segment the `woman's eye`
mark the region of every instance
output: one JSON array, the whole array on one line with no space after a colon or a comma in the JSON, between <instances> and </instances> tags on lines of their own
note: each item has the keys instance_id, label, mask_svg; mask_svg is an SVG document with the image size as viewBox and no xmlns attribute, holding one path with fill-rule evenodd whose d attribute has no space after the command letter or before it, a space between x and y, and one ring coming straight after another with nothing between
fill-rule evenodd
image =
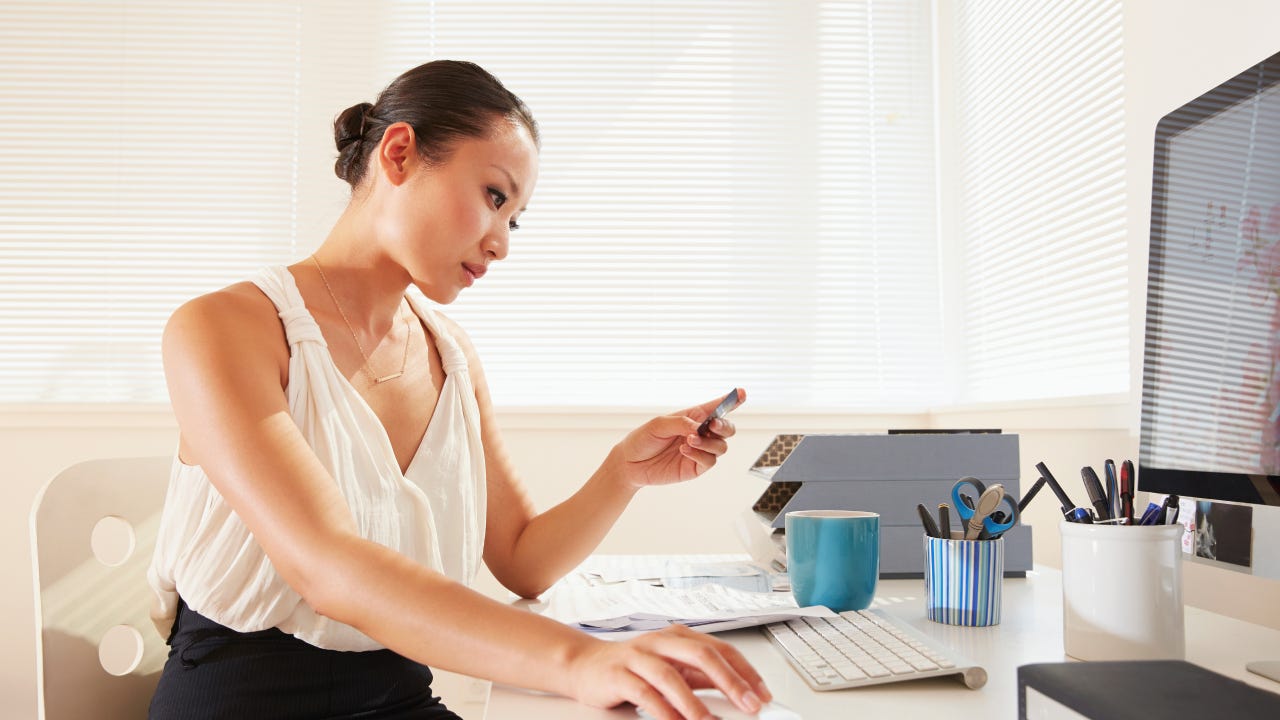
<instances>
[{"instance_id":1,"label":"woman's eye","mask_svg":"<svg viewBox=\"0 0 1280 720\"><path fill-rule=\"evenodd\" d=\"M494 188L488 188L488 191L496 208L500 208L507 202L507 196L500 191Z\"/></svg>"},{"instance_id":2,"label":"woman's eye","mask_svg":"<svg viewBox=\"0 0 1280 720\"><path fill-rule=\"evenodd\" d=\"M509 222L509 229L513 231L520 229L520 225L514 220Z\"/></svg>"}]
</instances>

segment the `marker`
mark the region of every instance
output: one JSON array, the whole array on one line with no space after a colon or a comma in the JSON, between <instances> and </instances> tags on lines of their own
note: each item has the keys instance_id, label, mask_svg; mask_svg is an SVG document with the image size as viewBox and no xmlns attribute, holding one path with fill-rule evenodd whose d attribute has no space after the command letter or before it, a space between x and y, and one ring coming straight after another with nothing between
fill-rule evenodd
<instances>
[{"instance_id":1,"label":"marker","mask_svg":"<svg viewBox=\"0 0 1280 720\"><path fill-rule=\"evenodd\" d=\"M1081 469L1081 474L1084 485L1099 520L1110 519L1109 507L1105 495L1102 484L1094 470L1090 466L1086 466Z\"/></svg>"},{"instance_id":2,"label":"marker","mask_svg":"<svg viewBox=\"0 0 1280 720\"><path fill-rule=\"evenodd\" d=\"M1173 524L1177 522L1180 509L1180 498L1176 495L1168 495L1165 499L1162 509L1163 520L1161 524Z\"/></svg>"},{"instance_id":3,"label":"marker","mask_svg":"<svg viewBox=\"0 0 1280 720\"><path fill-rule=\"evenodd\" d=\"M1070 515L1076 507L1056 480L1043 461L1036 464L1036 468L1059 500L1064 517Z\"/></svg>"},{"instance_id":4,"label":"marker","mask_svg":"<svg viewBox=\"0 0 1280 720\"><path fill-rule=\"evenodd\" d=\"M949 505L945 503L938 504L940 537L946 539L950 539L950 509Z\"/></svg>"},{"instance_id":5,"label":"marker","mask_svg":"<svg viewBox=\"0 0 1280 720\"><path fill-rule=\"evenodd\" d=\"M1018 503L1018 511L1020 515L1024 509L1046 483L1046 479L1041 475Z\"/></svg>"},{"instance_id":6,"label":"marker","mask_svg":"<svg viewBox=\"0 0 1280 720\"><path fill-rule=\"evenodd\" d=\"M918 504L917 509L924 528L925 534L930 537L939 538L943 537L940 533L937 525L932 516L923 504Z\"/></svg>"},{"instance_id":7,"label":"marker","mask_svg":"<svg viewBox=\"0 0 1280 720\"><path fill-rule=\"evenodd\" d=\"M1126 520L1127 524L1134 525L1134 514L1133 501L1135 490L1134 463L1130 460L1124 460L1121 466L1120 477L1121 511Z\"/></svg>"}]
</instances>

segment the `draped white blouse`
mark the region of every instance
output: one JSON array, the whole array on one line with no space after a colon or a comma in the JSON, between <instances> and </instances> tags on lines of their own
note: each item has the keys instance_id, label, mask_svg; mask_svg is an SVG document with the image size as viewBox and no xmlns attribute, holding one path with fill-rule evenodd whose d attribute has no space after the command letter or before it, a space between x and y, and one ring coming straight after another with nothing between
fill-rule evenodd
<instances>
[{"instance_id":1,"label":"draped white blouse","mask_svg":"<svg viewBox=\"0 0 1280 720\"><path fill-rule=\"evenodd\" d=\"M303 301L291 272L281 266L264 269L253 281L274 303L283 323L290 352L287 397L292 418L345 497L362 537L393 549L463 584L471 583L481 563L486 509L485 470L478 407L465 355L432 309L411 293L409 303L435 339L446 377L433 415L416 454L402 475L389 438L376 415L335 365L320 330ZM242 521L214 488L201 467L184 464L175 457L148 579L154 591L152 618L165 638L176 616L179 596L196 612L242 633L275 627L321 648L354 651L381 649L381 645L352 627L318 615L284 582Z\"/></svg>"}]
</instances>

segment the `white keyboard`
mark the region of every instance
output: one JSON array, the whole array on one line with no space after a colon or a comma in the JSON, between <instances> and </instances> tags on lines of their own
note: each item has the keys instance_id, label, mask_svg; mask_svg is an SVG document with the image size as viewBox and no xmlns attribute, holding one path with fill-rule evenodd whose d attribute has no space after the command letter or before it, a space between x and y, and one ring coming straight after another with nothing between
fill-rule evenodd
<instances>
[{"instance_id":1,"label":"white keyboard","mask_svg":"<svg viewBox=\"0 0 1280 720\"><path fill-rule=\"evenodd\" d=\"M986 684L987 674L982 667L972 664L903 621L885 612L875 609L845 612L835 617L804 617L763 626L765 633L812 689L820 691L834 690L923 678L958 674L967 687L976 689Z\"/></svg>"}]
</instances>

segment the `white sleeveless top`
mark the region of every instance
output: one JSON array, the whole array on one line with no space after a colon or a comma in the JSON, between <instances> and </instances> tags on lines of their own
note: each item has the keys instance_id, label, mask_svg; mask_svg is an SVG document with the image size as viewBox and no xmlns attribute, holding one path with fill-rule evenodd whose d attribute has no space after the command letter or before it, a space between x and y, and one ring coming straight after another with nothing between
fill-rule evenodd
<instances>
[{"instance_id":1,"label":"white sleeveless top","mask_svg":"<svg viewBox=\"0 0 1280 720\"><path fill-rule=\"evenodd\" d=\"M290 415L345 497L361 536L395 550L421 564L467 585L473 580L481 561L486 513L485 468L478 407L464 353L426 303L409 294L410 305L435 338L446 376L436 407L420 445L403 475L388 437L376 414L335 366L319 327L305 306L291 273L282 266L264 269L253 281L274 303L283 323L290 350L287 397ZM162 636L167 638L176 614L179 596L195 611L240 633L275 628L324 649L360 651L383 647L353 627L319 616L284 582L242 521L214 488L201 467L184 464L175 457L148 580L155 592L151 616Z\"/></svg>"}]
</instances>

